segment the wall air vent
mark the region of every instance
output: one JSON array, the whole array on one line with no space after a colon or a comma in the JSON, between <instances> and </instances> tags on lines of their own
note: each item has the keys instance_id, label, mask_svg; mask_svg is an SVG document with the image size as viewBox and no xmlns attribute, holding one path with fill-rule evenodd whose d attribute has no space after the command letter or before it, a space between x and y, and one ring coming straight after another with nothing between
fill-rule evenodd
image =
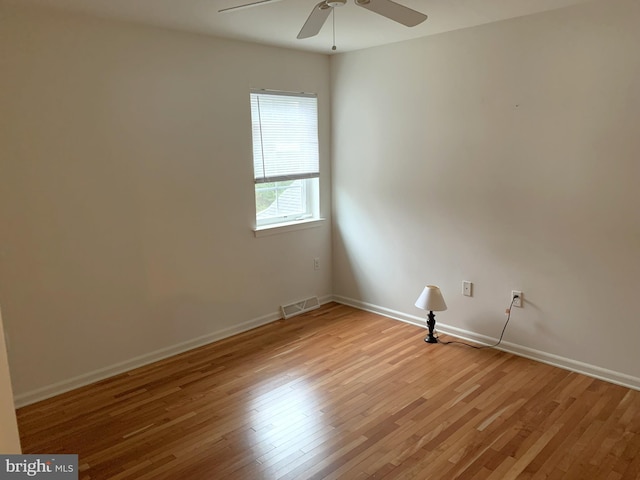
<instances>
[{"instance_id":1,"label":"wall air vent","mask_svg":"<svg viewBox=\"0 0 640 480\"><path fill-rule=\"evenodd\" d=\"M281 309L284 320L300 314L316 309L320 307L319 299L315 296L303 300L285 305L281 305Z\"/></svg>"}]
</instances>

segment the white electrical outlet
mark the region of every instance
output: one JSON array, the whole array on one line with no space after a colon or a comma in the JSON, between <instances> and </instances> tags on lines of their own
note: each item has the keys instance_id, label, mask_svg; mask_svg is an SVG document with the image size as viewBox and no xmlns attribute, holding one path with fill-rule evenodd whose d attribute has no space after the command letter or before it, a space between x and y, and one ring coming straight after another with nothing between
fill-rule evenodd
<instances>
[{"instance_id":1,"label":"white electrical outlet","mask_svg":"<svg viewBox=\"0 0 640 480\"><path fill-rule=\"evenodd\" d=\"M522 308L523 306L523 295L522 291L520 291L512 290L510 300L513 300L513 302L512 306ZM512 299L517 295L519 297L514 300Z\"/></svg>"},{"instance_id":2,"label":"white electrical outlet","mask_svg":"<svg viewBox=\"0 0 640 480\"><path fill-rule=\"evenodd\" d=\"M468 281L463 281L462 284L462 295L471 297L472 295L472 282Z\"/></svg>"},{"instance_id":3,"label":"white electrical outlet","mask_svg":"<svg viewBox=\"0 0 640 480\"><path fill-rule=\"evenodd\" d=\"M314 270L319 270L320 268L320 258L316 257L315 259L314 257Z\"/></svg>"}]
</instances>

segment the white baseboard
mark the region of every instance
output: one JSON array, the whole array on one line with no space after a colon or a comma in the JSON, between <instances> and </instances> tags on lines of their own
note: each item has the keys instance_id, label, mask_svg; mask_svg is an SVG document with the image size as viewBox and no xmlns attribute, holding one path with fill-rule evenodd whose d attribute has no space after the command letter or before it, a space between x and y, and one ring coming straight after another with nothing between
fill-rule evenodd
<instances>
[{"instance_id":1,"label":"white baseboard","mask_svg":"<svg viewBox=\"0 0 640 480\"><path fill-rule=\"evenodd\" d=\"M606 381L636 390L640 390L640 378L635 377L578 361L508 342L503 341L497 349L547 364ZM334 295L333 301L356 308L385 316L389 318L425 328L425 319L412 315L353 299ZM443 333L484 345L493 345L498 339L475 333L438 322L438 330Z\"/></svg>"},{"instance_id":2,"label":"white baseboard","mask_svg":"<svg viewBox=\"0 0 640 480\"><path fill-rule=\"evenodd\" d=\"M66 392L113 376L199 347L258 327L273 322L282 318L281 312L274 312L242 323L228 328L223 329L174 345L164 348L103 368L99 369L36 389L21 394L15 395L14 401L16 409ZM325 296L319 298L321 305L333 301L333 296Z\"/></svg>"}]
</instances>

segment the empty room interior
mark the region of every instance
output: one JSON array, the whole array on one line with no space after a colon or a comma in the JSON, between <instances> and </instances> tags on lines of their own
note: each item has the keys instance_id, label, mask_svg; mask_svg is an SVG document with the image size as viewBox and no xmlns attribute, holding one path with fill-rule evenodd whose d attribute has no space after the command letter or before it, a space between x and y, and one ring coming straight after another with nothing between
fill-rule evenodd
<instances>
[{"instance_id":1,"label":"empty room interior","mask_svg":"<svg viewBox=\"0 0 640 480\"><path fill-rule=\"evenodd\" d=\"M0 0L0 420L0 454L77 454L79 479L211 478L632 479L640 478L640 324L636 287L640 287L640 3L636 0L501 1L497 0L405 0L398 3L424 15L417 26L400 25L385 0L333 2L274 0L236 10L244 1ZM264 155L262 116L269 99L309 99L314 109L316 181L257 178L256 155ZM282 202L301 181L308 214L269 224L257 203L258 188L271 188ZM438 285L442 303L416 305L426 285ZM312 37L298 39L315 15L326 15ZM431 310L435 315L434 343L424 342Z\"/></svg>"}]
</instances>

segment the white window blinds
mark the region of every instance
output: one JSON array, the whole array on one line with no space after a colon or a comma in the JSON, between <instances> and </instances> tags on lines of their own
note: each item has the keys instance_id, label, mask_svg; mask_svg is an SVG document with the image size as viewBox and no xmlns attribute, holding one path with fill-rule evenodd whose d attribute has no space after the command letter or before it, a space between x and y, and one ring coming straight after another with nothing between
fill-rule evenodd
<instances>
[{"instance_id":1,"label":"white window blinds","mask_svg":"<svg viewBox=\"0 0 640 480\"><path fill-rule=\"evenodd\" d=\"M251 93L251 105L254 175L256 184L319 177L317 110L317 95L256 91Z\"/></svg>"}]
</instances>

